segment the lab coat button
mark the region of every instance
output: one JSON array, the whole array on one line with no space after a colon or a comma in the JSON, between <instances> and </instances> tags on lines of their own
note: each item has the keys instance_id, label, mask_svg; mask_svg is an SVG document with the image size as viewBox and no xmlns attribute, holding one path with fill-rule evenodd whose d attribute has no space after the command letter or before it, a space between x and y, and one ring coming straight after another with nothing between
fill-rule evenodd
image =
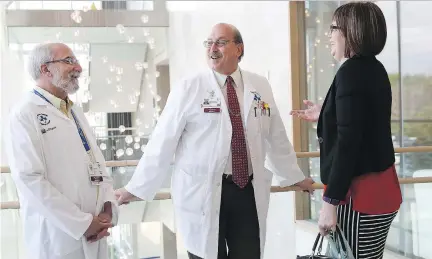
<instances>
[{"instance_id":1,"label":"lab coat button","mask_svg":"<svg viewBox=\"0 0 432 259\"><path fill-rule=\"evenodd\" d=\"M216 210L216 214L219 214L219 210Z\"/></svg>"},{"instance_id":2,"label":"lab coat button","mask_svg":"<svg viewBox=\"0 0 432 259\"><path fill-rule=\"evenodd\" d=\"M220 186L220 182L219 182L215 185Z\"/></svg>"}]
</instances>

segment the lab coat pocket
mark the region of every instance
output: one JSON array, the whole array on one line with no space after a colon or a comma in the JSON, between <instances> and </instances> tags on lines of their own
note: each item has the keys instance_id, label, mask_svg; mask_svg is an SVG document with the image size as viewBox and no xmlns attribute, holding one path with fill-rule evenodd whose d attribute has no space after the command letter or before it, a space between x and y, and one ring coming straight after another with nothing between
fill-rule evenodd
<instances>
[{"instance_id":1,"label":"lab coat pocket","mask_svg":"<svg viewBox=\"0 0 432 259\"><path fill-rule=\"evenodd\" d=\"M270 116L262 114L262 115L260 114L259 118L261 131L263 135L268 135L269 133L271 118Z\"/></svg>"},{"instance_id":2,"label":"lab coat pocket","mask_svg":"<svg viewBox=\"0 0 432 259\"><path fill-rule=\"evenodd\" d=\"M175 206L179 208L185 213L195 215L202 215L204 211L204 203L206 195L207 178L207 174L195 174L189 173L182 169L178 169L174 176L175 178L173 182L173 202Z\"/></svg>"},{"instance_id":3,"label":"lab coat pocket","mask_svg":"<svg viewBox=\"0 0 432 259\"><path fill-rule=\"evenodd\" d=\"M82 240L77 240L67 234L63 231L58 228L51 223L47 221L45 221L46 228L47 232L47 245L49 244L53 253L57 256L64 256L73 252L81 248Z\"/></svg>"}]
</instances>

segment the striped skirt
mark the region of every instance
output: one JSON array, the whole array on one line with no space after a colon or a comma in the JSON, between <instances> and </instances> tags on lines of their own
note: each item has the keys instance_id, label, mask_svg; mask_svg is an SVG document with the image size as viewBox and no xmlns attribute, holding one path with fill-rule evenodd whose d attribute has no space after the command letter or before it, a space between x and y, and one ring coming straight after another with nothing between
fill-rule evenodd
<instances>
[{"instance_id":1,"label":"striped skirt","mask_svg":"<svg viewBox=\"0 0 432 259\"><path fill-rule=\"evenodd\" d=\"M352 250L355 259L379 259L383 258L384 249L390 226L398 211L389 214L373 215L369 215L352 210L351 203L344 205L339 205L337 209L338 223L346 238Z\"/></svg>"}]
</instances>

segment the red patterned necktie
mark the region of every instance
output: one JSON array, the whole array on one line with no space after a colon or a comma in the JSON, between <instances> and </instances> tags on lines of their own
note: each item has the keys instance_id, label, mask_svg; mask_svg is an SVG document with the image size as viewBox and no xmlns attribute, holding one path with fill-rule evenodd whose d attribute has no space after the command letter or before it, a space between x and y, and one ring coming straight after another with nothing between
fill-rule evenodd
<instances>
[{"instance_id":1,"label":"red patterned necktie","mask_svg":"<svg viewBox=\"0 0 432 259\"><path fill-rule=\"evenodd\" d=\"M231 142L232 164L232 174L233 182L239 186L240 188L244 188L247 184L249 180L248 163L247 153L246 142L240 108L236 92L233 85L233 80L231 76L228 76L226 81L227 89L228 108L232 126L232 138Z\"/></svg>"}]
</instances>

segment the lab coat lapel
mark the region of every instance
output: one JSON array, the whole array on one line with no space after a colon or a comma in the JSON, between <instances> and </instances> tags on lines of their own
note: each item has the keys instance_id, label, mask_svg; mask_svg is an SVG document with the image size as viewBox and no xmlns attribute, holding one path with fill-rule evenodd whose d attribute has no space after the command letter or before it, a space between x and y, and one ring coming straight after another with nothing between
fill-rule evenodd
<instances>
[{"instance_id":1,"label":"lab coat lapel","mask_svg":"<svg viewBox=\"0 0 432 259\"><path fill-rule=\"evenodd\" d=\"M68 117L55 107L42 98L31 92L28 97L30 101L39 106L42 107L47 110L47 114L49 111L50 115L54 115L65 120L70 121L70 120Z\"/></svg>"},{"instance_id":2,"label":"lab coat lapel","mask_svg":"<svg viewBox=\"0 0 432 259\"><path fill-rule=\"evenodd\" d=\"M241 73L244 86L244 121L245 119L244 125L248 125L247 123L249 118L250 110L252 106L254 99L255 93L256 91L248 77L247 72L243 72L241 69Z\"/></svg>"},{"instance_id":3,"label":"lab coat lapel","mask_svg":"<svg viewBox=\"0 0 432 259\"><path fill-rule=\"evenodd\" d=\"M220 99L221 103L221 112L224 120L231 122L229 115L227 103L226 104L225 98L219 85L213 72L213 70L209 69L208 78L208 80L206 81L210 82L210 86L211 90L214 90L217 95Z\"/></svg>"}]
</instances>

